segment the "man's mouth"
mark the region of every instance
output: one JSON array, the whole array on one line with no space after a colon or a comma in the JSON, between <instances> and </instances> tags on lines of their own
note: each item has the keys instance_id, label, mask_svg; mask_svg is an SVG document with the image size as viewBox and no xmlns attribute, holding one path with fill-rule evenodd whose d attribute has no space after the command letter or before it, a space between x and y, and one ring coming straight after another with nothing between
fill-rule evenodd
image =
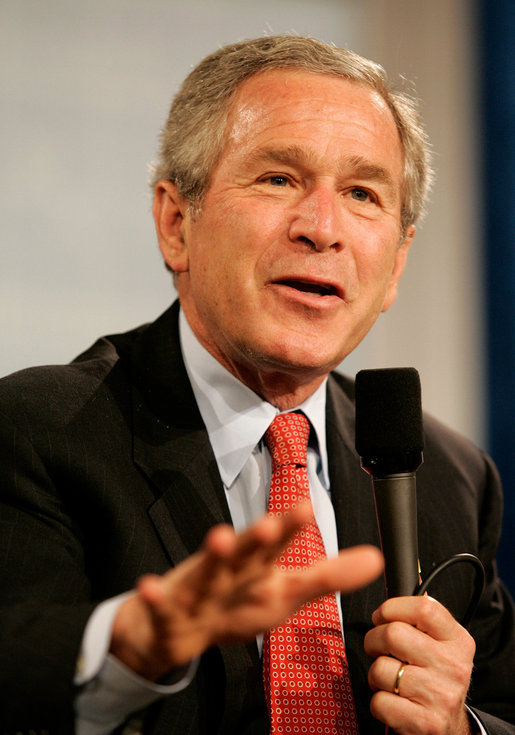
<instances>
[{"instance_id":1,"label":"man's mouth","mask_svg":"<svg viewBox=\"0 0 515 735\"><path fill-rule=\"evenodd\" d=\"M286 279L277 281L276 283L290 287L303 292L323 296L327 296L338 295L337 289L333 285L315 282L299 280L292 280Z\"/></svg>"}]
</instances>

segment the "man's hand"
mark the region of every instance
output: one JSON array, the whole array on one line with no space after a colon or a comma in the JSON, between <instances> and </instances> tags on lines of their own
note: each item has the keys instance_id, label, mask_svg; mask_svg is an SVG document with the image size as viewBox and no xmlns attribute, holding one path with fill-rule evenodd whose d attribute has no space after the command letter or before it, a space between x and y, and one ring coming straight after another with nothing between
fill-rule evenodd
<instances>
[{"instance_id":1,"label":"man's hand","mask_svg":"<svg viewBox=\"0 0 515 735\"><path fill-rule=\"evenodd\" d=\"M381 605L374 613L372 619L375 626L365 637L365 651L376 659L370 668L369 683L375 693L371 702L371 713L378 719L391 727L399 735L467 735L471 732L465 707L465 700L470 682L475 646L473 639L442 605L428 596L392 598ZM401 664L407 662L401 677L397 679ZM398 693L393 692L397 681Z\"/></svg>"},{"instance_id":2,"label":"man's hand","mask_svg":"<svg viewBox=\"0 0 515 735\"><path fill-rule=\"evenodd\" d=\"M307 601L337 590L347 593L372 581L382 570L382 557L375 547L363 546L345 550L335 558L325 560L301 572L282 572L274 565L274 560L299 528L312 518L310 509L303 505L281 518L266 516L244 532L238 534L229 526L215 526L208 534L201 550L162 576L148 575L139 580L136 594L122 605L115 620L110 652L137 673L151 680L156 680L174 668L184 665L213 645L246 641L280 623Z\"/></svg>"}]
</instances>

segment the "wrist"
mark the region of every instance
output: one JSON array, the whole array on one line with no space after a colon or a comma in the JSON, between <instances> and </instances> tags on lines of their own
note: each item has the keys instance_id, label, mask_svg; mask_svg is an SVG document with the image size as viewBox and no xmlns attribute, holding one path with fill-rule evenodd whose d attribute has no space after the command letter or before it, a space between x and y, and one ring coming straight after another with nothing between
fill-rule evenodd
<instances>
[{"instance_id":1,"label":"wrist","mask_svg":"<svg viewBox=\"0 0 515 735\"><path fill-rule=\"evenodd\" d=\"M155 682L169 672L173 665L160 660L157 654L155 639L153 633L151 615L149 609L137 594L124 602L120 607L114 620L109 651L113 656L135 673L151 682Z\"/></svg>"}]
</instances>

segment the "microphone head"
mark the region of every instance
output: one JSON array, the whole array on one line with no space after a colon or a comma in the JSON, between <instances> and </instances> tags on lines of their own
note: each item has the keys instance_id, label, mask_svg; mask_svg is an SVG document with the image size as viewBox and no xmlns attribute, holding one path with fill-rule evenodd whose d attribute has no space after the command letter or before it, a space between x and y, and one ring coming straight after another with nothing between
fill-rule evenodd
<instances>
[{"instance_id":1,"label":"microphone head","mask_svg":"<svg viewBox=\"0 0 515 735\"><path fill-rule=\"evenodd\" d=\"M388 465L402 463L409 465L416 461L415 470L421 462L424 443L422 415L420 378L418 372L413 368L388 368L384 369L361 370L357 375L355 384L356 396L356 428L355 443L358 454L366 460L361 462L366 469L371 460Z\"/></svg>"}]
</instances>

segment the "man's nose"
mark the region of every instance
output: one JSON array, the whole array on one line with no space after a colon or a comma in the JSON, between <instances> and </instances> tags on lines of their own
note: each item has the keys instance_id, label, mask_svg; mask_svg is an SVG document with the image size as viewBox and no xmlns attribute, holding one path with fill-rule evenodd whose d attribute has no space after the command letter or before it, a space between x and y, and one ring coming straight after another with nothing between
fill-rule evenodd
<instances>
[{"instance_id":1,"label":"man's nose","mask_svg":"<svg viewBox=\"0 0 515 735\"><path fill-rule=\"evenodd\" d=\"M289 236L292 241L306 242L312 245L316 250L321 252L331 248L337 248L341 246L341 204L339 194L327 187L317 187L306 193L297 203L294 210L289 230Z\"/></svg>"}]
</instances>

